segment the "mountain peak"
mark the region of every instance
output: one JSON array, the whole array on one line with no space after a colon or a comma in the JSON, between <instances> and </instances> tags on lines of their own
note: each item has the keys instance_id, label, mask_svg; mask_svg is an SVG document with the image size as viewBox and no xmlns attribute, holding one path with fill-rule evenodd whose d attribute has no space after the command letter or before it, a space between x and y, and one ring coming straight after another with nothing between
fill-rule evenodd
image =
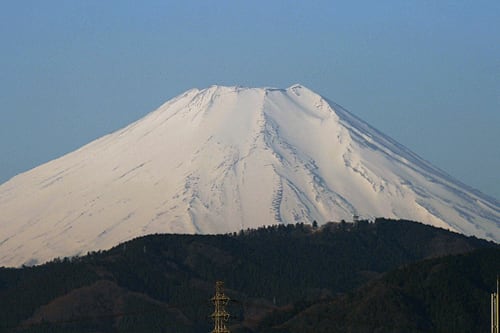
<instances>
[{"instance_id":1,"label":"mountain peak","mask_svg":"<svg viewBox=\"0 0 500 333\"><path fill-rule=\"evenodd\" d=\"M277 223L304 223L351 220L353 215L409 219L496 241L500 240L500 211L498 203L458 182L339 106L298 83L286 89L214 86L204 89L192 89L168 101L157 110L123 129L99 139L73 152L18 176L0 186L0 265L18 265L29 262L42 262L57 256L67 256L108 248L128 239L151 233L225 233Z\"/></svg>"},{"instance_id":2,"label":"mountain peak","mask_svg":"<svg viewBox=\"0 0 500 333\"><path fill-rule=\"evenodd\" d=\"M296 83L285 89L281 88L267 86L265 87L254 87L239 85L224 85L214 84L206 88L202 89L193 89L199 91L211 91L213 92L218 91L237 92L247 90L271 91L297 91L301 90L308 91L314 93L312 90L299 83ZM187 90L190 91L192 90Z\"/></svg>"}]
</instances>

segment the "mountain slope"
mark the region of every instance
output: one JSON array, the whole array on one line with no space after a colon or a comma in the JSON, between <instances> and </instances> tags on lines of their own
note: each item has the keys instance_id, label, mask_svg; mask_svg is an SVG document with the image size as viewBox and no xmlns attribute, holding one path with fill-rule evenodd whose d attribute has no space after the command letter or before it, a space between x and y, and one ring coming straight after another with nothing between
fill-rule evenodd
<instances>
[{"instance_id":1,"label":"mountain slope","mask_svg":"<svg viewBox=\"0 0 500 333\"><path fill-rule=\"evenodd\" d=\"M276 311L261 323L262 327L259 331L267 333L276 332L332 332L412 332L416 333L425 332L487 332L490 327L490 293L494 291L496 278L500 269L500 249L479 249L470 253L417 262L385 274L382 278L374 280L352 293L312 303L304 309L292 311Z\"/></svg>"},{"instance_id":2,"label":"mountain slope","mask_svg":"<svg viewBox=\"0 0 500 333\"><path fill-rule=\"evenodd\" d=\"M123 129L95 141L73 152L11 179L0 187L0 265L16 265L42 262L57 256L66 256L109 247L137 236L154 233L222 233L274 223L287 223L351 219L353 215L405 218L496 241L500 241L500 209L497 201L481 194L454 180L340 107L302 86L296 85L286 89L225 87L215 86L201 90L193 89L169 101L152 113Z\"/></svg>"},{"instance_id":3,"label":"mountain slope","mask_svg":"<svg viewBox=\"0 0 500 333\"><path fill-rule=\"evenodd\" d=\"M151 235L132 240L107 251L76 258L59 260L35 267L0 269L0 332L164 332L208 332L212 323L208 315L213 312L213 304L208 300L214 293L215 280L224 280L227 295L233 300L227 310L232 314L230 325L251 328L256 332L263 332L263 328L284 323L278 319L294 317L285 309L292 309L296 313L319 300L352 291L368 281L378 280L387 271L419 260L453 254L468 253L477 249L490 248L496 251L496 261L492 260L490 266L465 264L466 276L473 276L485 281L484 286L493 285L500 250L496 244L414 222L378 219L373 223L329 223L316 229L308 225L281 225L227 235ZM469 285L464 284L462 299L454 306L463 309L470 299ZM426 283L427 269L405 281ZM487 311L468 315L475 321L484 321ZM272 315L266 326L260 319L274 311L278 316ZM458 284L463 279L455 274L442 280L455 279ZM436 277L427 290L434 290ZM230 332L243 332L232 327ZM317 321L319 328L326 322ZM483 298L487 302L489 298L487 292ZM392 302L387 298L379 302ZM26 331L17 326L27 327Z\"/></svg>"}]
</instances>

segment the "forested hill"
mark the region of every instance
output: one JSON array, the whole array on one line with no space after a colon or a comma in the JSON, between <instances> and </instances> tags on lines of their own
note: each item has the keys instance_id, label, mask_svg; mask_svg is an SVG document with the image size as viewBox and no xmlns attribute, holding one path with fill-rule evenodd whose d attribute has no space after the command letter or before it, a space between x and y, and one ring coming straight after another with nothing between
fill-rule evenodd
<instances>
[{"instance_id":1,"label":"forested hill","mask_svg":"<svg viewBox=\"0 0 500 333\"><path fill-rule=\"evenodd\" d=\"M435 228L414 222L377 219L374 224L363 221L356 223L329 223L318 229L304 224L275 226L225 235L152 235L129 241L108 251L91 253L83 257L58 259L41 266L18 269L0 268L0 332L209 332L212 325L209 315L214 311L209 299L213 295L215 280L225 281L226 292L231 299L228 309L232 316L229 324L234 332L259 332L272 328L287 327L286 320L303 325L299 312L321 301L342 299L358 288L392 270L425 259L470 252L480 248L494 248L493 256L499 257L497 244ZM472 266L472 272L484 286L494 274L488 267ZM482 320L483 312L478 311L474 316ZM284 331L294 331L289 327Z\"/></svg>"},{"instance_id":2,"label":"forested hill","mask_svg":"<svg viewBox=\"0 0 500 333\"><path fill-rule=\"evenodd\" d=\"M496 277L500 270L500 248L482 248L465 254L417 262L388 273L380 279L376 279L354 292L336 297L330 297L308 303L298 303L286 309L277 309L261 322L258 331L262 333L294 332L339 333L398 332L404 333L449 332L488 332L490 327L490 293L494 291Z\"/></svg>"}]
</instances>

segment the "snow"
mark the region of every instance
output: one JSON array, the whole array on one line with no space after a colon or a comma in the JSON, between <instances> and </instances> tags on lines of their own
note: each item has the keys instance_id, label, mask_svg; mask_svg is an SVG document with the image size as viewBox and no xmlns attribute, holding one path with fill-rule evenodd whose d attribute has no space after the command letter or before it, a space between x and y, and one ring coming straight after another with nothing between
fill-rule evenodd
<instances>
[{"instance_id":1,"label":"snow","mask_svg":"<svg viewBox=\"0 0 500 333\"><path fill-rule=\"evenodd\" d=\"M498 202L460 183L334 103L296 83L288 89L231 87L213 86L202 90L192 89L167 102L155 111L127 127L97 140L71 153L17 176L0 186L0 265L17 266L27 263L44 262L55 257L70 256L111 247L123 241L150 233L224 233L271 224L339 220L351 220L353 215L410 219L470 235L500 242L500 210Z\"/></svg>"}]
</instances>

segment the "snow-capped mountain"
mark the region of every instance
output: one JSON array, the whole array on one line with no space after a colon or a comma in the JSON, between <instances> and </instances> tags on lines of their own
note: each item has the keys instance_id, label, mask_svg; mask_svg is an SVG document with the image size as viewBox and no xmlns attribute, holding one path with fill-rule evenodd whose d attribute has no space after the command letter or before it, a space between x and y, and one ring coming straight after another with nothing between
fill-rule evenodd
<instances>
[{"instance_id":1,"label":"snow-capped mountain","mask_svg":"<svg viewBox=\"0 0 500 333\"><path fill-rule=\"evenodd\" d=\"M154 233L223 233L270 224L338 220L352 220L352 215L404 218L500 242L500 208L498 202L460 183L334 103L299 84L286 89L229 87L215 86L201 90L193 89L167 102L155 111L125 128L97 140L71 153L17 176L0 186L0 265L14 266L44 262L53 258L81 254L94 250L105 249L137 236Z\"/></svg>"}]
</instances>

